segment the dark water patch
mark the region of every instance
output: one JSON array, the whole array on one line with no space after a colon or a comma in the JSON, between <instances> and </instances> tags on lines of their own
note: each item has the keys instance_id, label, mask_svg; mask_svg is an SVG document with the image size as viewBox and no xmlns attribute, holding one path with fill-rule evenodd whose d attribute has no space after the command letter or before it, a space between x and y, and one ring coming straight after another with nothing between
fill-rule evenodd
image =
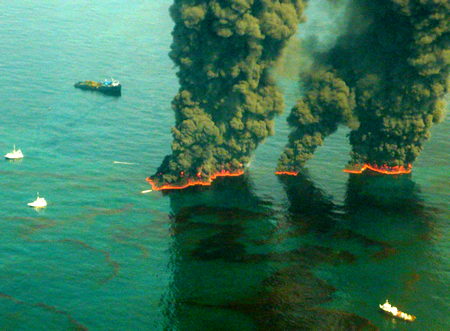
<instances>
[{"instance_id":1,"label":"dark water patch","mask_svg":"<svg viewBox=\"0 0 450 331\"><path fill-rule=\"evenodd\" d=\"M230 262L243 262L247 259L245 245L241 243L237 242L239 235L237 231L235 232L226 232L226 236L224 236L224 232L222 232L202 240L198 243L197 247L193 250L192 255L193 257L204 261L221 259Z\"/></svg>"},{"instance_id":2,"label":"dark water patch","mask_svg":"<svg viewBox=\"0 0 450 331\"><path fill-rule=\"evenodd\" d=\"M249 243L248 238L243 235L244 231L244 226L222 226L219 232L199 240L195 243L195 247L192 252L192 256L197 259L206 260L212 260L221 259L229 262L254 263L265 261L293 263L301 264L305 267L311 267L321 262L336 265L342 263L353 263L356 259L356 255L344 250L334 251L332 248L307 245L290 251L276 252L271 251L264 254L252 254L248 253L246 248ZM218 225L214 229L219 230ZM194 244L191 240L190 244Z\"/></svg>"},{"instance_id":3,"label":"dark water patch","mask_svg":"<svg viewBox=\"0 0 450 331\"><path fill-rule=\"evenodd\" d=\"M247 242L248 238L245 232L245 225L251 222L261 222L267 218L267 213L261 212L255 212L239 208L224 208L202 205L187 207L181 208L176 214L172 214L171 218L174 222L171 232L175 235L187 235L192 232L198 231L201 234L197 240L188 239L190 244L196 245L192 250L192 256L197 259L206 260L211 260L222 259L231 262L243 262L249 259L246 253L245 244L239 241Z\"/></svg>"},{"instance_id":4,"label":"dark water patch","mask_svg":"<svg viewBox=\"0 0 450 331\"><path fill-rule=\"evenodd\" d=\"M376 326L372 324L369 320L356 314L343 311L336 311L318 308L314 308L312 313L305 326L304 330L329 330L356 331L373 331L380 330Z\"/></svg>"},{"instance_id":5,"label":"dark water patch","mask_svg":"<svg viewBox=\"0 0 450 331\"><path fill-rule=\"evenodd\" d=\"M191 206L206 205L210 207L231 208L239 207L239 208L258 212L262 211L269 212L273 206L272 201L263 199L254 193L253 184L246 174L236 177L217 177L210 186L193 186L180 190L166 190L162 191L162 195L170 197L171 208L173 212L178 213L179 209Z\"/></svg>"},{"instance_id":6,"label":"dark water patch","mask_svg":"<svg viewBox=\"0 0 450 331\"><path fill-rule=\"evenodd\" d=\"M424 205L419 186L414 183L409 175L399 176L378 176L350 175L347 185L347 191L343 206L336 205L331 198L315 186L314 182L310 180L308 173L304 171L295 176L279 176L290 202L286 219L289 226L285 232L286 237L299 236L313 237L326 245L344 245L355 244L354 249L358 249L357 254L367 254L372 258L379 261L395 255L399 246L408 246L427 235L432 230L434 222L432 216ZM383 229L389 229L388 237ZM395 248L390 240L396 240ZM360 246L364 248L362 252Z\"/></svg>"},{"instance_id":7,"label":"dark water patch","mask_svg":"<svg viewBox=\"0 0 450 331\"><path fill-rule=\"evenodd\" d=\"M295 226L291 223L291 220L284 216L284 219L276 218L275 219L274 223L271 223L272 227L264 234L259 236L254 236L254 239L248 237L248 242L255 246L276 245L281 244L286 241L292 239L297 239L311 232L303 227Z\"/></svg>"},{"instance_id":8,"label":"dark water patch","mask_svg":"<svg viewBox=\"0 0 450 331\"><path fill-rule=\"evenodd\" d=\"M347 240L356 240L365 245L379 248L379 252L372 252L371 257L376 260L385 259L397 254L399 249L407 249L414 245L423 245L424 241L432 240L437 232L436 226L437 216L425 205L420 188L407 174L396 178L391 176L367 176L351 175L348 181L344 207L345 213L342 219L342 225L351 230L338 235Z\"/></svg>"},{"instance_id":9,"label":"dark water patch","mask_svg":"<svg viewBox=\"0 0 450 331\"><path fill-rule=\"evenodd\" d=\"M332 197L328 195L322 190L316 187L315 183L310 178L307 170L300 172L295 176L277 176L282 185L291 203L289 207L289 212L292 214L299 214L317 220L324 218L328 220L333 217L336 207L332 200Z\"/></svg>"},{"instance_id":10,"label":"dark water patch","mask_svg":"<svg viewBox=\"0 0 450 331\"><path fill-rule=\"evenodd\" d=\"M353 264L359 257L341 245L338 249L332 246L331 241L341 228L338 218L338 206L306 176L299 176L291 186L290 182L284 182L291 204L286 215L275 212L267 212L266 205L251 193L251 186L244 180L238 189L232 185L216 191L212 185L211 191L195 192L195 203L184 193L171 194L172 213L170 217L174 242L171 249L174 274L172 298L168 299L173 324L180 323L187 326L186 315L195 314L202 326L208 318L199 314L224 315L237 313L251 318L255 327L246 329L269 330L309 330L315 325L323 325L323 331L329 325L336 326L336 330L364 330L363 326L371 326L369 321L352 313L321 309L321 305L332 302L337 288L315 275L315 269L320 266L332 268L346 264ZM338 235L334 240L383 247L380 243L353 233L344 233L340 239ZM235 200L227 207L220 206L221 199L239 194L240 199ZM321 321L322 316L329 317L335 322ZM306 242L298 238L312 234ZM209 198L212 191L216 199ZM221 326L210 325L215 330ZM273 224L268 219L277 220Z\"/></svg>"},{"instance_id":11,"label":"dark water patch","mask_svg":"<svg viewBox=\"0 0 450 331\"><path fill-rule=\"evenodd\" d=\"M255 330L255 326L251 317L240 312L212 304L187 301L174 305L176 306L174 316L168 317L163 330L174 330L199 331L211 330L218 331L232 331Z\"/></svg>"},{"instance_id":12,"label":"dark water patch","mask_svg":"<svg viewBox=\"0 0 450 331\"><path fill-rule=\"evenodd\" d=\"M360 245L364 247L364 252L368 249L379 249L381 252L392 248L387 242L374 239L369 236L350 229L344 220L349 217L347 213L348 205L343 207L335 204L331 196L329 196L323 191L316 187L315 183L310 179L306 169L295 176L280 176L279 179L282 183L290 202L287 218L287 222L290 226L286 231L286 237L305 236L312 236L315 240L319 240L327 245L347 246L351 243L356 244L357 254L361 253ZM355 254L349 254L348 259L354 261L356 258Z\"/></svg>"},{"instance_id":13,"label":"dark water patch","mask_svg":"<svg viewBox=\"0 0 450 331\"><path fill-rule=\"evenodd\" d=\"M238 221L258 220L262 220L269 216L268 213L256 212L251 211L240 208L230 208L220 207L201 205L196 205L198 206L186 207L183 208L175 214L171 215L173 219L177 222L181 222L198 218L204 216L213 216L213 224L219 221L219 224L226 223L230 224Z\"/></svg>"},{"instance_id":14,"label":"dark water patch","mask_svg":"<svg viewBox=\"0 0 450 331\"><path fill-rule=\"evenodd\" d=\"M349 252L340 252L335 254L331 248L307 246L298 249L280 253L271 252L263 255L246 253L246 246L255 242L261 245L263 241L273 244L272 239L265 239L254 240L252 237L265 238L274 234L269 232L258 235L253 233L249 235L246 234L246 228L250 222L259 222L267 218L267 213L258 213L238 208L222 208L203 205L181 208L178 213L172 214L171 218L174 222L171 232L175 235L184 235L189 238L189 233L198 231L201 235L196 240L188 239L190 245L196 246L192 250L192 256L197 259L208 260L223 259L232 262L249 262L254 263L261 260L288 261L297 260L305 254L310 261L321 261L325 259L337 263L340 259L353 262L357 257ZM280 237L280 244L288 237Z\"/></svg>"},{"instance_id":15,"label":"dark water patch","mask_svg":"<svg viewBox=\"0 0 450 331\"><path fill-rule=\"evenodd\" d=\"M272 252L267 254L266 258L272 261L283 262L294 262L298 265L301 265L305 268L311 268L320 263L328 263L334 265L342 263L353 263L356 259L355 255L346 251L337 251L328 247L306 245L297 249L285 252L276 253Z\"/></svg>"},{"instance_id":16,"label":"dark water patch","mask_svg":"<svg viewBox=\"0 0 450 331\"><path fill-rule=\"evenodd\" d=\"M389 247L391 246L387 243L380 240L375 240L351 230L347 229L343 229L333 233L332 237L334 238L343 240L348 241L355 241L367 247L375 246L376 247Z\"/></svg>"},{"instance_id":17,"label":"dark water patch","mask_svg":"<svg viewBox=\"0 0 450 331\"><path fill-rule=\"evenodd\" d=\"M320 189L316 187L315 183L310 179L306 169L295 176L280 176L279 179L282 183L288 197L290 203L287 216L287 222L290 226L286 231L286 237L299 237L312 238L309 240L322 242L327 246L341 246L348 247L349 244L353 244L357 254L362 253L361 246L364 248L364 252L368 249L383 248L388 244L380 240L373 239L368 235L362 234L349 228L345 220L348 216L346 213L346 208L333 202L333 198ZM352 259L356 259L356 255L352 253Z\"/></svg>"},{"instance_id":18,"label":"dark water patch","mask_svg":"<svg viewBox=\"0 0 450 331\"><path fill-rule=\"evenodd\" d=\"M315 277L313 273L307 269L304 265L292 265L277 271L262 283L264 288L262 296L264 304L276 305L287 308L299 304L303 307L312 307L318 305L323 304L332 300L332 294L336 291L335 287L328 284L324 281Z\"/></svg>"},{"instance_id":19,"label":"dark water patch","mask_svg":"<svg viewBox=\"0 0 450 331\"><path fill-rule=\"evenodd\" d=\"M262 290L254 296L232 302L211 304L200 302L191 301L183 302L183 304L194 305L201 305L218 308L235 310L248 315L252 317L260 329L273 328L274 330L281 329L285 326L286 321L290 320L292 312L298 310L306 311L308 307L312 307L332 300L332 295L335 289L322 280L315 278L311 272L303 270L302 268L293 266L278 271L264 281L262 285ZM298 318L296 322L300 322Z\"/></svg>"},{"instance_id":20,"label":"dark water patch","mask_svg":"<svg viewBox=\"0 0 450 331\"><path fill-rule=\"evenodd\" d=\"M417 216L422 215L426 212L424 206L423 200L421 197L420 187L411 180L411 175L402 175L396 176L378 175L370 176L362 174L358 175L350 174L347 184L347 188L345 202L345 207L348 213L353 213L356 211L370 207L383 210L383 212L401 212L409 214L413 214Z\"/></svg>"},{"instance_id":21,"label":"dark water patch","mask_svg":"<svg viewBox=\"0 0 450 331\"><path fill-rule=\"evenodd\" d=\"M255 212L240 208L229 208L201 205L195 205L197 206L183 207L176 214L174 213L170 214L170 219L174 221L173 225L170 230L172 235L179 235L183 233L197 229L213 231L229 232L240 227L242 223L253 221L263 221L269 216L268 213L262 212Z\"/></svg>"},{"instance_id":22,"label":"dark water patch","mask_svg":"<svg viewBox=\"0 0 450 331\"><path fill-rule=\"evenodd\" d=\"M299 266L291 266L279 270L262 282L262 290L254 296L239 300L221 304L216 304L197 301L188 301L182 302L183 305L196 306L212 309L221 309L237 311L251 317L255 324L256 330L378 330L370 321L355 314L337 310L321 309L320 305L333 300L333 294L336 289L322 280L315 277L313 273Z\"/></svg>"},{"instance_id":23,"label":"dark water patch","mask_svg":"<svg viewBox=\"0 0 450 331\"><path fill-rule=\"evenodd\" d=\"M391 256L391 255L396 254L397 250L393 246L387 242L380 240L375 240L351 230L345 229L341 229L343 230L336 231L332 234L332 238L344 241L347 243L352 242L359 244L366 248L370 248L377 249L377 251L370 254L370 256L375 259L380 260L384 259Z\"/></svg>"}]
</instances>

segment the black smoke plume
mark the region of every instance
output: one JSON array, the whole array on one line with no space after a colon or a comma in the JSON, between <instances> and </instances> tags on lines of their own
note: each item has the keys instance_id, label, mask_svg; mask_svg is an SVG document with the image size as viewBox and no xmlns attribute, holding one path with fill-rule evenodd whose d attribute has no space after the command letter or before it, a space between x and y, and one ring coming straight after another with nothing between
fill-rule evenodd
<instances>
[{"instance_id":1,"label":"black smoke plume","mask_svg":"<svg viewBox=\"0 0 450 331\"><path fill-rule=\"evenodd\" d=\"M293 130L289 137L289 141L278 163L277 171L298 171L322 143L324 138L335 131L340 124L348 124L352 129L349 135L352 148L350 163L408 167L419 156L425 141L429 138L432 125L441 121L445 107L444 97L449 87L450 49L450 2L446 0L350 0L347 6L347 21L343 32L334 45L326 51L312 53L314 64L311 71L303 75L304 96L293 109L287 121Z\"/></svg>"},{"instance_id":2,"label":"black smoke plume","mask_svg":"<svg viewBox=\"0 0 450 331\"><path fill-rule=\"evenodd\" d=\"M179 69L178 74L180 88L172 103L176 121L173 131L172 155L167 155L155 175L150 178L156 186L184 184L189 180L208 181L214 173L222 171L236 172L242 170L256 147L269 136L273 135L274 117L282 112L284 108L283 98L269 73L290 37L295 33L301 20L305 5L304 0L176 0L170 9L171 16L175 24L170 56Z\"/></svg>"},{"instance_id":3,"label":"black smoke plume","mask_svg":"<svg viewBox=\"0 0 450 331\"><path fill-rule=\"evenodd\" d=\"M287 119L290 126L294 128L289 137L289 142L284 151L279 161L277 171L299 172L302 166L308 159L312 158L313 154L318 146L322 145L325 137L335 132L338 128L339 124L349 124L353 122L353 110L355 106L355 95L345 83L343 80L336 76L335 72L318 69L320 70L304 75L303 80L305 88L305 94L303 98L297 102Z\"/></svg>"}]
</instances>

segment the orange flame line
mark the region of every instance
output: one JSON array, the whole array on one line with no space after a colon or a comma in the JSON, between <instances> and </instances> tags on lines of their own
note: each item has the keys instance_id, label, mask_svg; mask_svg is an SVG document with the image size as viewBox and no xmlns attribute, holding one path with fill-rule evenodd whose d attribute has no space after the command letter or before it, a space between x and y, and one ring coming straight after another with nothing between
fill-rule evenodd
<instances>
[{"instance_id":1,"label":"orange flame line","mask_svg":"<svg viewBox=\"0 0 450 331\"><path fill-rule=\"evenodd\" d=\"M275 174L278 175L290 175L295 176L299 173L298 172L290 171L292 172L288 171L276 171Z\"/></svg>"},{"instance_id":2,"label":"orange flame line","mask_svg":"<svg viewBox=\"0 0 450 331\"><path fill-rule=\"evenodd\" d=\"M344 169L343 172L356 174L360 174L364 171L362 170L352 170Z\"/></svg>"},{"instance_id":3,"label":"orange flame line","mask_svg":"<svg viewBox=\"0 0 450 331\"><path fill-rule=\"evenodd\" d=\"M244 170L239 170L235 172L231 172L223 170L222 171L214 173L210 178L208 182L206 182L199 180L194 180L188 179L187 183L181 186L173 184L166 184L162 186L158 187L149 176L146 180L151 184L153 190L157 191L158 190L179 189L183 189L192 186L198 185L207 186L211 185L212 181L218 177L233 177L240 176L244 174Z\"/></svg>"},{"instance_id":4,"label":"orange flame line","mask_svg":"<svg viewBox=\"0 0 450 331\"><path fill-rule=\"evenodd\" d=\"M368 164L364 164L359 170L355 169L344 169L343 171L347 173L361 174L364 170L368 169L375 172L383 174L391 175L402 174L407 174L411 173L412 167L409 163L406 169L404 166L399 166L389 167L385 165L381 167L375 165L373 166Z\"/></svg>"},{"instance_id":5,"label":"orange flame line","mask_svg":"<svg viewBox=\"0 0 450 331\"><path fill-rule=\"evenodd\" d=\"M211 177L211 180L213 180L217 178L218 177L235 177L240 176L244 174L244 172L243 170L239 170L236 172L223 171L214 173Z\"/></svg>"}]
</instances>

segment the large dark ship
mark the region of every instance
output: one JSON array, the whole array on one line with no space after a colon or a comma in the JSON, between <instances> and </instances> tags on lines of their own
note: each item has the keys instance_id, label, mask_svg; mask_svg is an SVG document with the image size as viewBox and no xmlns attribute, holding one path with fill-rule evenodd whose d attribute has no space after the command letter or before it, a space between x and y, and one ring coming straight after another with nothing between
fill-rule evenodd
<instances>
[{"instance_id":1,"label":"large dark ship","mask_svg":"<svg viewBox=\"0 0 450 331\"><path fill-rule=\"evenodd\" d=\"M87 81L81 81L74 84L75 88L79 88L83 90L89 90L98 91L102 93L110 95L119 96L121 95L121 85L119 81L112 78L109 80L105 79L103 82Z\"/></svg>"}]
</instances>

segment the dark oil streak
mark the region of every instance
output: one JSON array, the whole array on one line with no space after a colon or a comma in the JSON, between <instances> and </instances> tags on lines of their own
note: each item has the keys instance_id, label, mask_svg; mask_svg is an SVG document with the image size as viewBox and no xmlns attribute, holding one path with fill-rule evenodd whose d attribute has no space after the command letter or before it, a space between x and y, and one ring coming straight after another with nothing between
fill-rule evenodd
<instances>
[{"instance_id":1,"label":"dark oil streak","mask_svg":"<svg viewBox=\"0 0 450 331\"><path fill-rule=\"evenodd\" d=\"M113 274L109 277L106 278L102 281L99 283L103 284L111 280L117 276L121 267L121 265L116 261L111 259L111 253L107 251L95 248L84 242L79 240L71 239L63 239L61 240L56 241L58 242L65 243L67 242L79 245L86 249L101 253L105 256L105 261L109 264L113 266L114 270Z\"/></svg>"},{"instance_id":2,"label":"dark oil streak","mask_svg":"<svg viewBox=\"0 0 450 331\"><path fill-rule=\"evenodd\" d=\"M63 239L55 241L45 240L32 240L27 238L27 242L40 243L70 243L78 245L86 249L97 252L101 253L104 257L104 261L108 264L112 266L114 270L112 275L99 282L103 284L111 280L117 276L121 267L119 263L111 258L111 253L107 251L96 248L80 240L70 239Z\"/></svg>"},{"instance_id":3,"label":"dark oil streak","mask_svg":"<svg viewBox=\"0 0 450 331\"><path fill-rule=\"evenodd\" d=\"M17 304L35 307L44 308L44 309L56 314L62 315L68 318L69 322L75 326L76 330L86 331L89 329L88 328L77 321L68 313L66 311L62 310L59 309L54 306L51 306L44 303L39 302L37 303L31 303L20 300L13 297L9 295L2 293L0 293L0 298L2 298L8 300Z\"/></svg>"}]
</instances>

